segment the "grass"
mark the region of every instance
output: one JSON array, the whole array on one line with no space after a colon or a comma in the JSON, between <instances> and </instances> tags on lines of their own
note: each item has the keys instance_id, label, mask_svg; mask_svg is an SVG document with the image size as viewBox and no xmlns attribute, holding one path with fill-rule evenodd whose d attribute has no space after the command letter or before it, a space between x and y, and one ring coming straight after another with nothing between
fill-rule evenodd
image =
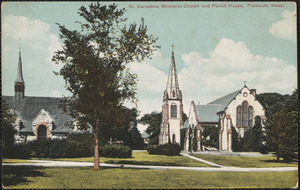
<instances>
[{"instance_id":1,"label":"grass","mask_svg":"<svg viewBox=\"0 0 300 190\"><path fill-rule=\"evenodd\" d=\"M93 171L91 167L73 168L50 168L22 166L3 166L3 185L7 188L18 188L25 189L40 188L63 189L78 188L82 189L87 188L123 189L131 188L135 189L160 188L169 188L167 189L180 188L184 189L193 188L290 188L295 186L298 178L298 174L297 171L291 172L203 172L180 170L161 170L129 169L111 169L105 168L99 171Z\"/></svg>"},{"instance_id":2,"label":"grass","mask_svg":"<svg viewBox=\"0 0 300 190\"><path fill-rule=\"evenodd\" d=\"M254 157L248 157L232 156L214 155L196 154L192 156L194 156L214 163L226 166L239 167L244 167L242 168L250 167L248 168L255 167L259 168L270 167L298 167L298 160L294 160L294 161L290 163L286 163L282 160L278 161L277 162L276 157L272 156Z\"/></svg>"},{"instance_id":3,"label":"grass","mask_svg":"<svg viewBox=\"0 0 300 190\"><path fill-rule=\"evenodd\" d=\"M30 161L29 160L15 159L4 159L6 158L2 159L2 163L29 163Z\"/></svg>"},{"instance_id":4,"label":"grass","mask_svg":"<svg viewBox=\"0 0 300 190\"><path fill-rule=\"evenodd\" d=\"M205 163L193 160L184 156L175 156L155 155L151 155L146 152L133 152L132 154L132 158L110 158L100 157L100 162L104 163L119 164L125 164L144 165L175 166L179 166L198 167L210 167L210 165L205 164ZM95 158L91 157L86 157L82 158L65 158L53 159L51 160L68 161L74 161L89 162L93 162Z\"/></svg>"}]
</instances>

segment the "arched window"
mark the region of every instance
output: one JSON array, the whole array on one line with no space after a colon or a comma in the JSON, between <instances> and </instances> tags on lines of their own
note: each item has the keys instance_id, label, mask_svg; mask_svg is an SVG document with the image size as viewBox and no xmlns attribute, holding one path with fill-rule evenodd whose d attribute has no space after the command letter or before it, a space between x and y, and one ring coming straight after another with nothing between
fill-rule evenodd
<instances>
[{"instance_id":1,"label":"arched window","mask_svg":"<svg viewBox=\"0 0 300 190\"><path fill-rule=\"evenodd\" d=\"M175 97L175 90L173 88L172 92L172 96Z\"/></svg>"},{"instance_id":2,"label":"arched window","mask_svg":"<svg viewBox=\"0 0 300 190\"><path fill-rule=\"evenodd\" d=\"M45 125L41 125L38 127L37 134L37 140L42 140L47 139L47 129Z\"/></svg>"},{"instance_id":3,"label":"arched window","mask_svg":"<svg viewBox=\"0 0 300 190\"><path fill-rule=\"evenodd\" d=\"M253 107L251 106L249 106L248 111L248 126L251 127L253 126Z\"/></svg>"},{"instance_id":4,"label":"arched window","mask_svg":"<svg viewBox=\"0 0 300 190\"><path fill-rule=\"evenodd\" d=\"M241 125L241 117L242 119L241 110L241 106L238 106L237 109L237 127L240 127Z\"/></svg>"},{"instance_id":5,"label":"arched window","mask_svg":"<svg viewBox=\"0 0 300 190\"><path fill-rule=\"evenodd\" d=\"M177 117L177 106L175 105L171 105L171 117Z\"/></svg>"},{"instance_id":6,"label":"arched window","mask_svg":"<svg viewBox=\"0 0 300 190\"><path fill-rule=\"evenodd\" d=\"M246 101L245 100L242 104L242 106L238 106L237 109L236 116L237 120L236 123L237 127L252 127L253 125L253 107L248 105L248 102Z\"/></svg>"},{"instance_id":7,"label":"arched window","mask_svg":"<svg viewBox=\"0 0 300 190\"><path fill-rule=\"evenodd\" d=\"M247 126L248 122L246 121L248 121L247 117L248 113L247 115L248 108L248 104L245 100L242 104L242 126L245 126L243 127Z\"/></svg>"}]
</instances>

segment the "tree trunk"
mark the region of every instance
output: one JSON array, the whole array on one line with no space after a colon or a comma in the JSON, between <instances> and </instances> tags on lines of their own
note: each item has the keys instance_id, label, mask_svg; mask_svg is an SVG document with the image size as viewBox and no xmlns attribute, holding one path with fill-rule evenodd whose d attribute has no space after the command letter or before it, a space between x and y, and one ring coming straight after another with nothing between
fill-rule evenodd
<instances>
[{"instance_id":1,"label":"tree trunk","mask_svg":"<svg viewBox=\"0 0 300 190\"><path fill-rule=\"evenodd\" d=\"M110 146L112 146L112 137L110 137Z\"/></svg>"},{"instance_id":2,"label":"tree trunk","mask_svg":"<svg viewBox=\"0 0 300 190\"><path fill-rule=\"evenodd\" d=\"M94 127L93 128L94 137L95 141L94 152L94 166L93 170L100 170L99 163L99 145L98 130L99 121L97 118L96 122L96 126Z\"/></svg>"}]
</instances>

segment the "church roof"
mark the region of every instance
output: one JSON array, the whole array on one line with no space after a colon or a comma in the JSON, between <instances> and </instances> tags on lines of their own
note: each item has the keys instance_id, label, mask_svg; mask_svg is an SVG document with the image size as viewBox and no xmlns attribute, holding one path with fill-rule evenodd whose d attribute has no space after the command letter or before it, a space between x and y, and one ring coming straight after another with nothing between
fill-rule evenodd
<instances>
[{"instance_id":1,"label":"church roof","mask_svg":"<svg viewBox=\"0 0 300 190\"><path fill-rule=\"evenodd\" d=\"M12 109L13 109L17 116L22 122L23 126L20 130L21 133L29 133L33 132L32 129L32 123L36 117L40 112L43 109L54 119L54 124L52 132L55 133L66 133L71 132L71 128L66 125L67 122L74 122L71 116L63 112L61 105L62 98L48 97L32 97L28 96L16 103L13 96L2 96L2 98L7 105Z\"/></svg>"},{"instance_id":2,"label":"church roof","mask_svg":"<svg viewBox=\"0 0 300 190\"><path fill-rule=\"evenodd\" d=\"M237 90L237 91L231 93L224 96L209 103L206 105L219 105L222 107L220 107L219 111L223 111L229 104L237 95L241 90Z\"/></svg>"},{"instance_id":3,"label":"church roof","mask_svg":"<svg viewBox=\"0 0 300 190\"><path fill-rule=\"evenodd\" d=\"M22 63L21 56L21 52L19 52L19 59L17 71L17 77L15 83L20 82L20 83L24 83L22 71Z\"/></svg>"},{"instance_id":4,"label":"church roof","mask_svg":"<svg viewBox=\"0 0 300 190\"><path fill-rule=\"evenodd\" d=\"M210 123L219 122L219 118L217 114L217 112L219 112L221 107L223 107L220 105L195 105L198 117L200 123Z\"/></svg>"}]
</instances>

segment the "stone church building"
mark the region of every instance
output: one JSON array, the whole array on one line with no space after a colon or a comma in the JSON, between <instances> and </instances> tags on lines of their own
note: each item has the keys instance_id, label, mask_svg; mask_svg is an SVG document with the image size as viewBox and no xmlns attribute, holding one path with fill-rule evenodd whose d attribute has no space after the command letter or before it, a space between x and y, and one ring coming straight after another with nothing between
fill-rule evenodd
<instances>
[{"instance_id":1,"label":"stone church building","mask_svg":"<svg viewBox=\"0 0 300 190\"><path fill-rule=\"evenodd\" d=\"M77 131L67 126L67 122L73 124L73 118L69 115L63 112L62 107L61 109L62 98L48 97L43 97L25 96L25 83L23 78L22 67L21 52L19 52L19 57L16 80L14 84L15 96L2 96L3 101L7 104L10 109L16 114L17 118L15 124L15 128L17 131L17 135L15 135L15 143L21 143L23 142L49 138L54 139L58 138L59 139L66 138L69 133Z\"/></svg>"},{"instance_id":2,"label":"stone church building","mask_svg":"<svg viewBox=\"0 0 300 190\"><path fill-rule=\"evenodd\" d=\"M203 126L217 127L220 126L219 139L219 151L232 151L232 128L234 127L240 136L243 137L245 132L253 127L254 123L254 119L257 115L261 117L262 121L266 119L265 115L265 111L261 104L256 99L256 89L249 89L245 84L242 89L240 89L213 101L205 105L196 105L193 100L190 106L188 118L183 124L182 114L183 114L182 94L179 88L178 78L177 76L174 56L174 52L172 50L171 64L167 84L166 90L164 91L162 111L162 120L159 138L159 144L164 144L170 142L183 143L183 147L185 151L188 151L192 141L196 138L197 144L197 151L202 151L203 147L201 143L202 134L203 130ZM182 133L185 139L180 139Z\"/></svg>"}]
</instances>

